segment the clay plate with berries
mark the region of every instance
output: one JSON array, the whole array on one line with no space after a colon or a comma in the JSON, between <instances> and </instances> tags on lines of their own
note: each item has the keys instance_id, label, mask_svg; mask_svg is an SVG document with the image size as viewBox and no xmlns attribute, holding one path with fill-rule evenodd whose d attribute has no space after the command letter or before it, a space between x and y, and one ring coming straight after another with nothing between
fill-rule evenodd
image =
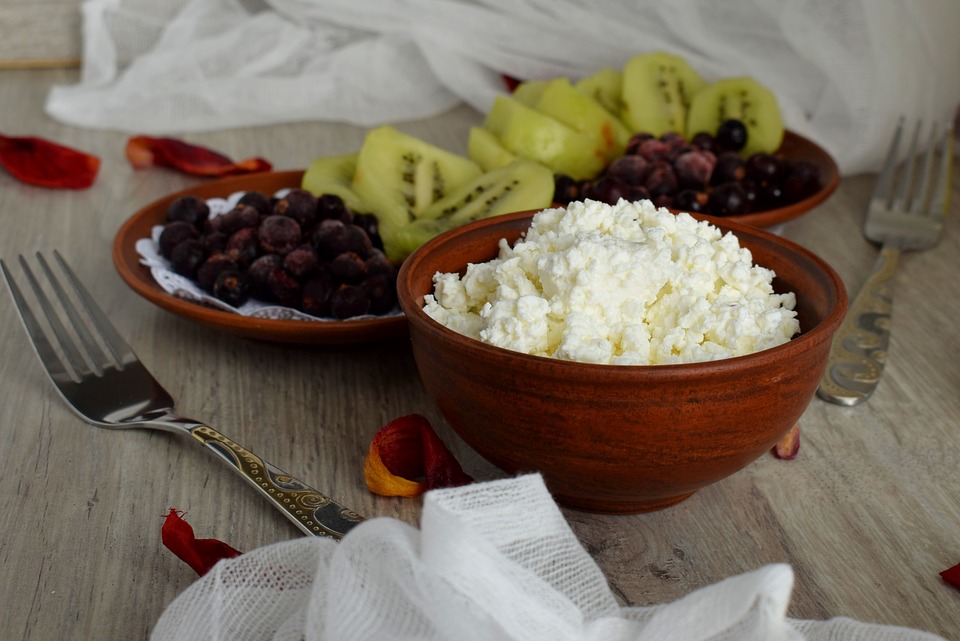
<instances>
[{"instance_id":1,"label":"clay plate with berries","mask_svg":"<svg viewBox=\"0 0 960 641\"><path fill-rule=\"evenodd\" d=\"M195 186L157 200L138 211L125 222L115 237L112 250L113 262L120 276L135 292L160 308L188 319L241 337L282 343L327 345L364 343L407 336L407 322L402 314L339 320L287 320L246 316L203 305L169 294L157 283L148 267L142 264L136 246L138 240L151 237L152 227L165 224L169 204L181 196L192 195L202 198L224 198L234 193L256 191L273 194L283 189L300 187L303 171L284 171L232 177Z\"/></svg>"}]
</instances>

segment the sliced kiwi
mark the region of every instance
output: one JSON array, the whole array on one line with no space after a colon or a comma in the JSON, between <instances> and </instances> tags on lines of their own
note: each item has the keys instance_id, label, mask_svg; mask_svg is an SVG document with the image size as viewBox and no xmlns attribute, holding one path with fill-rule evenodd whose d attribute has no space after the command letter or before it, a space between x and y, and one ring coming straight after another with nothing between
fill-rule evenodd
<instances>
[{"instance_id":1,"label":"sliced kiwi","mask_svg":"<svg viewBox=\"0 0 960 641\"><path fill-rule=\"evenodd\" d=\"M687 110L693 98L705 85L703 78L681 57L663 52L653 52L632 57L624 66L622 84L623 120L635 132L645 132L658 136L668 132L674 132L686 135Z\"/></svg>"},{"instance_id":2,"label":"sliced kiwi","mask_svg":"<svg viewBox=\"0 0 960 641\"><path fill-rule=\"evenodd\" d=\"M596 147L592 153L602 155L606 164L623 155L624 150L631 134L627 127L615 116L602 107L600 103L575 88L567 78L561 77L550 81L543 87L538 100L534 105L537 110L548 115L580 132L588 135L595 140Z\"/></svg>"},{"instance_id":3,"label":"sliced kiwi","mask_svg":"<svg viewBox=\"0 0 960 641\"><path fill-rule=\"evenodd\" d=\"M564 124L556 119L507 96L500 95L496 97L483 125L489 131L494 134L505 148L519 156L540 162L555 172L566 174L576 179L589 179L597 175L605 165L604 154L598 153L595 139Z\"/></svg>"},{"instance_id":4,"label":"sliced kiwi","mask_svg":"<svg viewBox=\"0 0 960 641\"><path fill-rule=\"evenodd\" d=\"M467 147L468 156L485 171L490 171L507 165L517 160L517 156L502 145L496 136L488 130L481 127L471 127L469 133Z\"/></svg>"},{"instance_id":5,"label":"sliced kiwi","mask_svg":"<svg viewBox=\"0 0 960 641\"><path fill-rule=\"evenodd\" d=\"M548 83L549 85L550 80L530 80L522 82L516 86L511 94L512 98L530 107L535 107Z\"/></svg>"},{"instance_id":6,"label":"sliced kiwi","mask_svg":"<svg viewBox=\"0 0 960 641\"><path fill-rule=\"evenodd\" d=\"M472 221L512 212L546 208L553 200L554 183L553 173L543 165L534 161L520 159L511 164L486 173L430 206L419 219L405 226L391 230L384 240L387 255L393 260L401 259L438 234Z\"/></svg>"},{"instance_id":7,"label":"sliced kiwi","mask_svg":"<svg viewBox=\"0 0 960 641\"><path fill-rule=\"evenodd\" d=\"M784 136L784 126L778 102L773 92L754 79L747 77L721 79L706 86L693 99L687 116L687 130L691 135L701 132L715 133L722 122L731 119L741 120L747 128L747 141L740 154L747 156L756 153L772 153L780 147Z\"/></svg>"},{"instance_id":8,"label":"sliced kiwi","mask_svg":"<svg viewBox=\"0 0 960 641\"><path fill-rule=\"evenodd\" d=\"M336 156L320 157L313 160L304 173L301 183L301 187L317 196L325 194L334 194L341 197L346 205L352 212L369 213L373 210L354 192L352 185L358 153Z\"/></svg>"},{"instance_id":9,"label":"sliced kiwi","mask_svg":"<svg viewBox=\"0 0 960 641\"><path fill-rule=\"evenodd\" d=\"M357 196L376 213L381 228L402 226L417 218L423 210L461 185L475 179L483 173L481 167L468 158L451 152L404 133L390 126L382 126L369 131L357 157L352 187Z\"/></svg>"},{"instance_id":10,"label":"sliced kiwi","mask_svg":"<svg viewBox=\"0 0 960 641\"><path fill-rule=\"evenodd\" d=\"M592 98L612 114L620 114L622 110L622 71L611 68L605 68L581 79L574 84L574 88Z\"/></svg>"}]
</instances>

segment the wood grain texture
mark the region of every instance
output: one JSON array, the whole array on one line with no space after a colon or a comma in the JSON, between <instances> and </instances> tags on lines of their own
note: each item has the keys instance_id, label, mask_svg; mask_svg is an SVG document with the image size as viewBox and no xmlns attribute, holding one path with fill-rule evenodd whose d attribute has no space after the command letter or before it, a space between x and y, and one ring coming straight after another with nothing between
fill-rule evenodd
<instances>
[{"instance_id":1,"label":"wood grain texture","mask_svg":"<svg viewBox=\"0 0 960 641\"><path fill-rule=\"evenodd\" d=\"M789 463L768 456L668 510L635 516L601 516L565 510L571 526L605 572L621 601L633 604L663 603L722 579L773 562L790 563L797 576L789 616L820 619L840 616L922 629L960 640L960 591L942 583L937 573L960 561L960 342L957 276L960 272L960 216L952 215L941 243L931 251L904 256L897 276L891 345L883 380L868 404L851 409L814 400L801 419L801 455ZM25 187L0 170L0 257L10 264L19 253L60 249L151 370L176 398L182 414L206 421L260 455L369 516L392 516L417 525L421 501L375 497L364 488L360 464L371 437L389 419L415 411L426 415L469 472L480 480L502 476L453 436L423 388L406 341L351 347L298 348L239 339L205 328L154 307L124 287L109 258L113 235L129 215L157 198L201 181L164 170L133 171L123 156L125 135L66 127L43 116L42 105L50 85L76 82L75 70L20 70L0 73L0 132L39 135L98 154L104 163L96 186L85 192L63 192ZM191 570L160 545L161 518L171 506L183 510L199 536L219 538L244 551L299 536L299 531L231 472L190 442L163 434L103 431L84 424L67 409L44 377L5 292L0 294L0 459L6 482L0 490L0 635L12 639L145 639L166 605L196 579ZM877 250L859 236L864 207L874 177L845 178L834 196L818 209L788 224L782 233L829 260L853 293L868 273ZM280 169L300 169L317 155L345 153L359 149L364 129L329 123L303 123L192 135L187 138L237 157L262 154ZM397 126L455 151L464 151L469 127L481 122L481 115L462 107L437 118ZM954 180L952 203L960 202L960 180Z\"/></svg>"},{"instance_id":2,"label":"wood grain texture","mask_svg":"<svg viewBox=\"0 0 960 641\"><path fill-rule=\"evenodd\" d=\"M77 66L81 56L81 27L80 0L0 0L0 69L60 66Z\"/></svg>"}]
</instances>

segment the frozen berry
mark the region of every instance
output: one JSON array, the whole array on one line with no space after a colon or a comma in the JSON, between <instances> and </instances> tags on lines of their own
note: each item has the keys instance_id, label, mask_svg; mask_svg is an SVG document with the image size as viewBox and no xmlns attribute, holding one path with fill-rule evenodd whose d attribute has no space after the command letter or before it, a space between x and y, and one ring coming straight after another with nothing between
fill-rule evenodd
<instances>
[{"instance_id":1,"label":"frozen berry","mask_svg":"<svg viewBox=\"0 0 960 641\"><path fill-rule=\"evenodd\" d=\"M730 182L735 182L743 180L746 175L745 163L742 157L735 152L722 152L717 157L715 167L710 179L711 184L718 185Z\"/></svg>"},{"instance_id":2,"label":"frozen berry","mask_svg":"<svg viewBox=\"0 0 960 641\"><path fill-rule=\"evenodd\" d=\"M196 279L199 285L207 292L212 292L214 284L221 273L225 271L239 271L239 266L236 261L225 254L215 254L208 257L198 269L196 275Z\"/></svg>"},{"instance_id":3,"label":"frozen berry","mask_svg":"<svg viewBox=\"0 0 960 641\"><path fill-rule=\"evenodd\" d=\"M281 269L283 265L283 258L276 254L265 254L260 256L249 265L247 272L250 278L251 290L251 294L256 298L271 302L275 300L274 295L269 283L269 276L274 270Z\"/></svg>"},{"instance_id":4,"label":"frozen berry","mask_svg":"<svg viewBox=\"0 0 960 641\"><path fill-rule=\"evenodd\" d=\"M707 132L697 132L691 139L691 144L696 147L704 151L710 151L715 154L718 152L718 147L714 136Z\"/></svg>"},{"instance_id":5,"label":"frozen berry","mask_svg":"<svg viewBox=\"0 0 960 641\"><path fill-rule=\"evenodd\" d=\"M251 227L257 227L261 219L260 213L255 208L245 205L238 205L229 211L219 216L212 218L210 222L212 230L220 232L229 236L241 229Z\"/></svg>"},{"instance_id":6,"label":"frozen berry","mask_svg":"<svg viewBox=\"0 0 960 641\"><path fill-rule=\"evenodd\" d=\"M273 270L268 274L267 283L275 300L276 300L282 305L290 307L295 307L300 303L301 297L301 284L281 267Z\"/></svg>"},{"instance_id":7,"label":"frozen berry","mask_svg":"<svg viewBox=\"0 0 960 641\"><path fill-rule=\"evenodd\" d=\"M258 237L261 245L266 252L279 254L282 256L287 254L299 245L301 241L301 227L293 218L281 215L271 215L263 220L258 229Z\"/></svg>"},{"instance_id":8,"label":"frozen berry","mask_svg":"<svg viewBox=\"0 0 960 641\"><path fill-rule=\"evenodd\" d=\"M303 281L318 272L320 268L320 264L317 252L311 245L302 245L286 255L283 259L283 268L296 279Z\"/></svg>"},{"instance_id":9,"label":"frozen berry","mask_svg":"<svg viewBox=\"0 0 960 641\"><path fill-rule=\"evenodd\" d=\"M674 162L674 167L678 180L682 186L698 189L704 188L708 183L716 165L717 160L713 153L708 151L692 150L684 153L677 157Z\"/></svg>"},{"instance_id":10,"label":"frozen berry","mask_svg":"<svg viewBox=\"0 0 960 641\"><path fill-rule=\"evenodd\" d=\"M328 316L331 314L330 305L331 294L337 288L327 276L321 275L308 280L304 285L302 289L301 308L308 313L317 316Z\"/></svg>"},{"instance_id":11,"label":"frozen berry","mask_svg":"<svg viewBox=\"0 0 960 641\"><path fill-rule=\"evenodd\" d=\"M194 278L199 267L206 260L206 255L200 240L195 238L190 238L178 244L172 251L170 257L171 267L175 272L188 278Z\"/></svg>"},{"instance_id":12,"label":"frozen berry","mask_svg":"<svg viewBox=\"0 0 960 641\"><path fill-rule=\"evenodd\" d=\"M261 218L265 218L273 213L273 203L270 197L259 191L253 191L245 192L238 201L237 206L244 205L252 207L258 211Z\"/></svg>"},{"instance_id":13,"label":"frozen berry","mask_svg":"<svg viewBox=\"0 0 960 641\"><path fill-rule=\"evenodd\" d=\"M561 204L566 204L579 199L580 195L580 183L567 174L555 174L554 179L554 202Z\"/></svg>"},{"instance_id":14,"label":"frozen berry","mask_svg":"<svg viewBox=\"0 0 960 641\"><path fill-rule=\"evenodd\" d=\"M605 174L623 181L631 185L643 185L652 163L642 156L633 154L622 156L613 161L607 168Z\"/></svg>"},{"instance_id":15,"label":"frozen berry","mask_svg":"<svg viewBox=\"0 0 960 641\"><path fill-rule=\"evenodd\" d=\"M721 216L735 215L744 213L746 206L746 198L742 187L739 183L731 182L716 186L710 194L707 210L711 214Z\"/></svg>"},{"instance_id":16,"label":"frozen berry","mask_svg":"<svg viewBox=\"0 0 960 641\"><path fill-rule=\"evenodd\" d=\"M706 192L693 189L684 189L677 193L673 203L675 208L679 210L691 213L700 213L706 211L709 196Z\"/></svg>"},{"instance_id":17,"label":"frozen berry","mask_svg":"<svg viewBox=\"0 0 960 641\"><path fill-rule=\"evenodd\" d=\"M365 289L362 286L356 285L342 284L331 294L330 303L330 310L333 316L340 319L343 319L366 314L370 311L370 300Z\"/></svg>"},{"instance_id":18,"label":"frozen berry","mask_svg":"<svg viewBox=\"0 0 960 641\"><path fill-rule=\"evenodd\" d=\"M210 211L209 207L206 201L198 197L191 195L184 195L175 199L169 204L167 212L167 222L182 221L192 224L199 229L209 217Z\"/></svg>"},{"instance_id":19,"label":"frozen berry","mask_svg":"<svg viewBox=\"0 0 960 641\"><path fill-rule=\"evenodd\" d=\"M331 274L340 282L354 284L361 282L366 276L366 265L364 259L356 253L347 251L342 253L337 256L330 262L329 266Z\"/></svg>"},{"instance_id":20,"label":"frozen berry","mask_svg":"<svg viewBox=\"0 0 960 641\"><path fill-rule=\"evenodd\" d=\"M260 252L257 229L250 227L246 227L237 231L230 236L224 248L224 252L240 265L245 267L251 263L259 256Z\"/></svg>"},{"instance_id":21,"label":"frozen berry","mask_svg":"<svg viewBox=\"0 0 960 641\"><path fill-rule=\"evenodd\" d=\"M220 273L215 282L212 289L213 295L218 299L226 303L235 307L239 306L248 300L250 287L247 276L241 272L236 270L229 270Z\"/></svg>"},{"instance_id":22,"label":"frozen berry","mask_svg":"<svg viewBox=\"0 0 960 641\"><path fill-rule=\"evenodd\" d=\"M770 154L758 153L750 156L746 162L746 177L755 182L761 186L773 182L779 182L782 165L778 158Z\"/></svg>"},{"instance_id":23,"label":"frozen berry","mask_svg":"<svg viewBox=\"0 0 960 641\"><path fill-rule=\"evenodd\" d=\"M654 162L645 180L645 186L649 191L652 198L662 195L671 195L677 192L679 182L676 173L670 163L664 160L660 160Z\"/></svg>"},{"instance_id":24,"label":"frozen berry","mask_svg":"<svg viewBox=\"0 0 960 641\"><path fill-rule=\"evenodd\" d=\"M639 152L639 147L645 142L654 138L654 136L647 132L640 132L633 134L626 144L625 151L626 154L635 154Z\"/></svg>"},{"instance_id":25,"label":"frozen berry","mask_svg":"<svg viewBox=\"0 0 960 641\"><path fill-rule=\"evenodd\" d=\"M162 256L169 259L175 247L180 244L185 240L198 238L199 233L193 225L185 221L175 221L164 226L159 238L159 249Z\"/></svg>"},{"instance_id":26,"label":"frozen berry","mask_svg":"<svg viewBox=\"0 0 960 641\"><path fill-rule=\"evenodd\" d=\"M612 176L602 176L596 180L591 182L585 189L585 196L590 199L612 205L617 204L620 199L627 199L631 198L631 185L620 179Z\"/></svg>"},{"instance_id":27,"label":"frozen berry","mask_svg":"<svg viewBox=\"0 0 960 641\"><path fill-rule=\"evenodd\" d=\"M274 204L274 214L288 216L296 221L303 230L314 225L317 219L317 198L307 191L302 189L292 189Z\"/></svg>"},{"instance_id":28,"label":"frozen berry","mask_svg":"<svg viewBox=\"0 0 960 641\"><path fill-rule=\"evenodd\" d=\"M379 232L379 221L374 214L353 213L353 223L365 231L373 248L382 251L384 250L383 242Z\"/></svg>"},{"instance_id":29,"label":"frozen berry","mask_svg":"<svg viewBox=\"0 0 960 641\"><path fill-rule=\"evenodd\" d=\"M390 311L395 307L397 303L396 280L390 276L384 274L370 275L363 283L363 287L370 302L370 312L374 314L384 314Z\"/></svg>"},{"instance_id":30,"label":"frozen berry","mask_svg":"<svg viewBox=\"0 0 960 641\"><path fill-rule=\"evenodd\" d=\"M323 194L317 200L317 216L319 220L330 219L335 219L347 223L353 222L354 213L349 210L341 197L335 194Z\"/></svg>"}]
</instances>

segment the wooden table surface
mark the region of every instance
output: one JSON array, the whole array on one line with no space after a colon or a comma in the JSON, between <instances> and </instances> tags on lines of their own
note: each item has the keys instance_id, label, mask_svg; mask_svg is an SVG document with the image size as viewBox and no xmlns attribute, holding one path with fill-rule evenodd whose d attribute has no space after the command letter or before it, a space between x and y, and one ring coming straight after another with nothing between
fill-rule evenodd
<instances>
[{"instance_id":1,"label":"wooden table surface","mask_svg":"<svg viewBox=\"0 0 960 641\"><path fill-rule=\"evenodd\" d=\"M673 600L695 589L772 562L788 562L797 574L789 617L819 620L839 616L922 629L960 640L960 591L942 582L938 572L960 562L960 248L960 217L953 215L937 248L904 257L897 276L892 338L884 377L870 402L852 409L814 400L801 420L802 446L797 460L781 461L769 455L671 509L642 515L605 516L565 510L571 525L626 604L653 604ZM160 169L133 171L122 153L128 135L66 127L43 115L42 104L51 85L76 82L77 72L68 70L0 70L0 132L9 135L39 135L98 154L103 161L98 182L87 191L53 191L24 186L0 170L0 257L13 264L17 254L60 249L151 370L177 400L180 413L212 424L267 459L369 516L391 516L417 524L421 501L375 497L364 485L360 466L373 433L394 417L416 412L426 415L469 472L481 480L501 475L451 433L422 387L406 340L357 346L304 348L244 340L207 328L157 308L127 288L113 267L110 251L115 232L132 213L160 196L201 183L199 179ZM37 362L6 292L0 295L0 464L5 480L0 493L0 637L7 639L145 639L165 606L196 579L194 572L160 544L161 523L170 506L185 511L198 536L219 538L244 551L301 535L285 518L221 464L185 440L159 433L106 431L84 424L60 400ZM873 176L847 177L826 204L787 225L781 232L827 259L854 293L873 263L877 250L860 236L864 205L873 183ZM363 128L329 123L304 123L182 136L237 158L261 155L279 170L303 168L315 156L355 152L365 135ZM482 118L466 106L430 120L399 124L404 130L452 150L464 153L468 129ZM960 202L960 180L953 181L953 203Z\"/></svg>"}]
</instances>

